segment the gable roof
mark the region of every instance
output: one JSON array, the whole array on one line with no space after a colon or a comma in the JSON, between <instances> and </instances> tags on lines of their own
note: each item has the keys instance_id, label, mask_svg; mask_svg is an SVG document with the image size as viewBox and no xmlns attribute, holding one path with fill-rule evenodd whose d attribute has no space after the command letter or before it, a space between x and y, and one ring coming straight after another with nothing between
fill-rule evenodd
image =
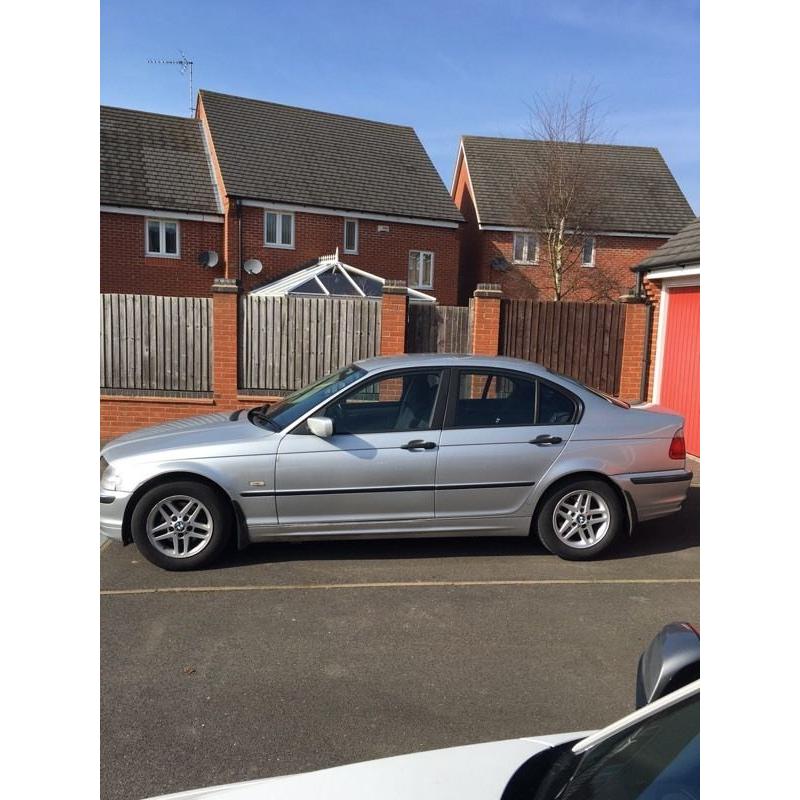
<instances>
[{"instance_id":1,"label":"gable roof","mask_svg":"<svg viewBox=\"0 0 800 800\"><path fill-rule=\"evenodd\" d=\"M631 233L673 234L694 217L694 213L657 148L591 144L583 145L590 170L593 159L603 177L601 219L597 221L600 230ZM470 136L463 136L462 141L479 220L482 225L513 226L518 223L516 214L517 196L520 188L540 175L546 161L550 143L536 140ZM581 145L566 144L577 152Z\"/></svg>"},{"instance_id":2,"label":"gable roof","mask_svg":"<svg viewBox=\"0 0 800 800\"><path fill-rule=\"evenodd\" d=\"M105 106L100 107L100 204L149 209L215 214L221 214L200 122L193 119Z\"/></svg>"},{"instance_id":3,"label":"gable roof","mask_svg":"<svg viewBox=\"0 0 800 800\"><path fill-rule=\"evenodd\" d=\"M698 217L683 228L679 232L658 248L639 264L631 269L638 272L669 267L681 267L698 264L700 260L700 221Z\"/></svg>"},{"instance_id":4,"label":"gable roof","mask_svg":"<svg viewBox=\"0 0 800 800\"><path fill-rule=\"evenodd\" d=\"M245 199L453 222L463 220L413 128L310 110L201 90L200 94L227 193Z\"/></svg>"}]
</instances>

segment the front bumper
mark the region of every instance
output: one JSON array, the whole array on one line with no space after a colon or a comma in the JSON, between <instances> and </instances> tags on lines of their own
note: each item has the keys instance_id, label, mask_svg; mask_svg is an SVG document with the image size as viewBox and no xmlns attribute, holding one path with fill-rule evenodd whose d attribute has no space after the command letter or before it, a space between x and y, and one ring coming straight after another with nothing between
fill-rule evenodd
<instances>
[{"instance_id":1,"label":"front bumper","mask_svg":"<svg viewBox=\"0 0 800 800\"><path fill-rule=\"evenodd\" d=\"M105 537L119 541L123 540L122 530L124 513L132 493L108 490L101 488L100 493L100 533Z\"/></svg>"},{"instance_id":2,"label":"front bumper","mask_svg":"<svg viewBox=\"0 0 800 800\"><path fill-rule=\"evenodd\" d=\"M669 515L679 511L687 496L693 475L689 470L674 470L610 476L622 490L633 506L636 521L641 522Z\"/></svg>"}]
</instances>

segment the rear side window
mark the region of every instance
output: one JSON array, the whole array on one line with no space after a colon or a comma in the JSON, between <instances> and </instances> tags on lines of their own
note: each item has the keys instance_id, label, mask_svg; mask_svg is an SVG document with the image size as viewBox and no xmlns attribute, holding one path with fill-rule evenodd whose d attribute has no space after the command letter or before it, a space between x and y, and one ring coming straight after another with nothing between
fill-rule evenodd
<instances>
[{"instance_id":1,"label":"rear side window","mask_svg":"<svg viewBox=\"0 0 800 800\"><path fill-rule=\"evenodd\" d=\"M535 425L536 395L536 383L533 379L486 372L462 372L460 376L453 420L453 427L484 427L500 425Z\"/></svg>"},{"instance_id":2,"label":"rear side window","mask_svg":"<svg viewBox=\"0 0 800 800\"><path fill-rule=\"evenodd\" d=\"M574 401L567 395L559 391L550 384L539 382L539 404L537 424L544 425L569 424L574 420L577 408Z\"/></svg>"}]
</instances>

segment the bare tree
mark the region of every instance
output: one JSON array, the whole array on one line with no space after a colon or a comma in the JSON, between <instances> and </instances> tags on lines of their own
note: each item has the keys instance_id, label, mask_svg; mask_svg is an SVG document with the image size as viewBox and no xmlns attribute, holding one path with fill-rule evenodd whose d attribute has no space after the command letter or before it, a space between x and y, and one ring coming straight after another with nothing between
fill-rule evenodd
<instances>
[{"instance_id":1,"label":"bare tree","mask_svg":"<svg viewBox=\"0 0 800 800\"><path fill-rule=\"evenodd\" d=\"M529 159L515 165L518 189L515 201L518 225L537 233L540 253L550 271L554 300L561 301L580 292L588 300L608 299L619 292L614 280L601 270L583 267L584 243L599 230L606 170L606 151L596 146L605 134L593 86L576 99L571 85L564 93L551 96L538 95L530 108L530 123L526 133L536 142Z\"/></svg>"}]
</instances>

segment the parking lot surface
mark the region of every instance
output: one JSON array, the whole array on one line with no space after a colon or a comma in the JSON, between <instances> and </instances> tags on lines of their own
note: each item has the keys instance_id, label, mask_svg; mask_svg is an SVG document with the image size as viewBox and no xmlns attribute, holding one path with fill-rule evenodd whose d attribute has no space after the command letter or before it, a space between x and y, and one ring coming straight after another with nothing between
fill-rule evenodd
<instances>
[{"instance_id":1,"label":"parking lot surface","mask_svg":"<svg viewBox=\"0 0 800 800\"><path fill-rule=\"evenodd\" d=\"M110 544L101 548L101 791L106 800L132 800L171 791L315 769L408 752L493 740L599 727L632 710L637 658L661 625L674 620L699 620L699 487L694 486L681 514L643 525L607 559L583 564L560 561L533 541L514 539L465 539L264 544L230 555L215 568L195 573L166 573L146 562L134 548Z\"/></svg>"}]
</instances>

